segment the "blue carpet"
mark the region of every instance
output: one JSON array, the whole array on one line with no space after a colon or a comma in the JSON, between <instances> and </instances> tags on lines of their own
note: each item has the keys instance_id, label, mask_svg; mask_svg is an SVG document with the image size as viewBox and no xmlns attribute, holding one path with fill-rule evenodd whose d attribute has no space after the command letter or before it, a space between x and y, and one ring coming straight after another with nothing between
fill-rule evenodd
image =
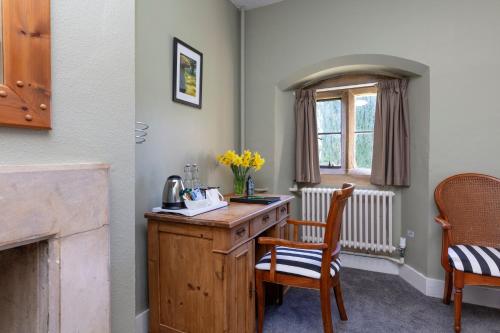
<instances>
[{"instance_id":1,"label":"blue carpet","mask_svg":"<svg viewBox=\"0 0 500 333\"><path fill-rule=\"evenodd\" d=\"M398 276L344 268L340 271L344 300L349 320L343 323L340 319L332 291L332 313L335 332L368 332L372 333L383 332L453 332L454 314L453 302L449 305L444 305L440 299L428 297L422 294ZM299 288L292 288L285 294L282 306L275 305L266 307L264 329L265 333L323 332L321 314L319 291ZM500 310L473 305L463 303L462 332L472 332L476 333L491 332L500 333Z\"/></svg>"}]
</instances>

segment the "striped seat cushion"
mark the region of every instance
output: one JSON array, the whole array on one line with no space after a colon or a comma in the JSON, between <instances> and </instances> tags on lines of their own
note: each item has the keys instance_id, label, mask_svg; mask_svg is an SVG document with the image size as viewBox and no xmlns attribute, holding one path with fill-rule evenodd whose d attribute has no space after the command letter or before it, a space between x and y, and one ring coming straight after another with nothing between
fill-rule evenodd
<instances>
[{"instance_id":1,"label":"striped seat cushion","mask_svg":"<svg viewBox=\"0 0 500 333\"><path fill-rule=\"evenodd\" d=\"M459 271L489 276L500 277L500 250L492 247L488 247L467 245L456 245L448 248L448 256L452 267Z\"/></svg>"},{"instance_id":2,"label":"striped seat cushion","mask_svg":"<svg viewBox=\"0 0 500 333\"><path fill-rule=\"evenodd\" d=\"M314 250L298 249L281 246L276 246L276 261L277 259L276 271L282 273L319 279L321 275L321 270L322 250ZM270 270L271 253L268 252L259 260L255 267L259 270ZM339 271L341 266L340 259L336 259L331 262L330 269L330 273L332 277Z\"/></svg>"}]
</instances>

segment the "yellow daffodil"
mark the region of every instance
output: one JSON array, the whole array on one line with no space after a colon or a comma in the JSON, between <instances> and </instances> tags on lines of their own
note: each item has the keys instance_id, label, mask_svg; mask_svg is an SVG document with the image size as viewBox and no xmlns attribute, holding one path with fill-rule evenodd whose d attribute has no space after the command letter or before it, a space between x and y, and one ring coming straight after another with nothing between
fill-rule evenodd
<instances>
[{"instance_id":1,"label":"yellow daffodil","mask_svg":"<svg viewBox=\"0 0 500 333\"><path fill-rule=\"evenodd\" d=\"M233 158L232 165L239 167L242 166L243 160L241 156L237 155Z\"/></svg>"},{"instance_id":2,"label":"yellow daffodil","mask_svg":"<svg viewBox=\"0 0 500 333\"><path fill-rule=\"evenodd\" d=\"M264 164L265 162L265 158L264 160L258 152L255 152L253 157L251 166L254 167L256 171L260 170Z\"/></svg>"},{"instance_id":3,"label":"yellow daffodil","mask_svg":"<svg viewBox=\"0 0 500 333\"><path fill-rule=\"evenodd\" d=\"M251 151L247 150L245 150L241 157L242 157L242 166L247 168L251 166L251 159L252 155Z\"/></svg>"},{"instance_id":4,"label":"yellow daffodil","mask_svg":"<svg viewBox=\"0 0 500 333\"><path fill-rule=\"evenodd\" d=\"M216 160L222 165L229 166L234 172L242 175L246 175L251 168L253 168L257 171L260 170L265 163L265 161L257 151L253 153L249 150L245 150L240 156L233 150L228 150L223 154L217 155Z\"/></svg>"},{"instance_id":5,"label":"yellow daffodil","mask_svg":"<svg viewBox=\"0 0 500 333\"><path fill-rule=\"evenodd\" d=\"M244 184L247 177L248 172L253 168L255 171L259 171L265 163L265 159L257 152L252 153L250 150L245 150L240 156L233 150L228 150L223 154L215 156L219 164L227 166L231 169L234 175L235 193L238 194L242 194L243 192Z\"/></svg>"}]
</instances>

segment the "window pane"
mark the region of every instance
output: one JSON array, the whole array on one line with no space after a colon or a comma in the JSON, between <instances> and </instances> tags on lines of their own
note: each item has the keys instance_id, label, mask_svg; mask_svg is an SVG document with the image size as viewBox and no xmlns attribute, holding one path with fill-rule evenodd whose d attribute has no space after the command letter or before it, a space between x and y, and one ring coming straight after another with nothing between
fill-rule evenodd
<instances>
[{"instance_id":1,"label":"window pane","mask_svg":"<svg viewBox=\"0 0 500 333\"><path fill-rule=\"evenodd\" d=\"M355 131L373 131L374 129L375 110L376 104L376 94L368 94L366 95L360 95L355 97L356 121L356 127Z\"/></svg>"},{"instance_id":2,"label":"window pane","mask_svg":"<svg viewBox=\"0 0 500 333\"><path fill-rule=\"evenodd\" d=\"M372 164L373 144L373 133L355 133L355 150L356 168L366 168L371 169Z\"/></svg>"},{"instance_id":3,"label":"window pane","mask_svg":"<svg viewBox=\"0 0 500 333\"><path fill-rule=\"evenodd\" d=\"M316 103L317 109L317 119L318 133L341 132L342 125L341 112L341 99L334 99L336 100L319 101Z\"/></svg>"},{"instance_id":4,"label":"window pane","mask_svg":"<svg viewBox=\"0 0 500 333\"><path fill-rule=\"evenodd\" d=\"M319 135L318 141L319 145L319 152L320 166L341 167L341 157L342 151L341 138L341 134L329 134L327 135Z\"/></svg>"}]
</instances>

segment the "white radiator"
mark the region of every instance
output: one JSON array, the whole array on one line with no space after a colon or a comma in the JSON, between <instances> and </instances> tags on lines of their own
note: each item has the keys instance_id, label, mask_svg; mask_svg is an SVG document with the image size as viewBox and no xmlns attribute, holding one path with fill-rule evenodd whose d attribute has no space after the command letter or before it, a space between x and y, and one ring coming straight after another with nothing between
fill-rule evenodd
<instances>
[{"instance_id":1,"label":"white radiator","mask_svg":"<svg viewBox=\"0 0 500 333\"><path fill-rule=\"evenodd\" d=\"M393 245L392 224L392 202L395 194L390 191L366 190L355 190L352 197L349 198L344 210L341 234L341 245L348 248L388 253L392 253L397 248ZM302 216L303 220L317 221L325 223L327 218L333 192L338 189L332 188L302 188ZM305 242L322 242L324 234L324 228L306 226L302 228L302 240Z\"/></svg>"}]
</instances>

